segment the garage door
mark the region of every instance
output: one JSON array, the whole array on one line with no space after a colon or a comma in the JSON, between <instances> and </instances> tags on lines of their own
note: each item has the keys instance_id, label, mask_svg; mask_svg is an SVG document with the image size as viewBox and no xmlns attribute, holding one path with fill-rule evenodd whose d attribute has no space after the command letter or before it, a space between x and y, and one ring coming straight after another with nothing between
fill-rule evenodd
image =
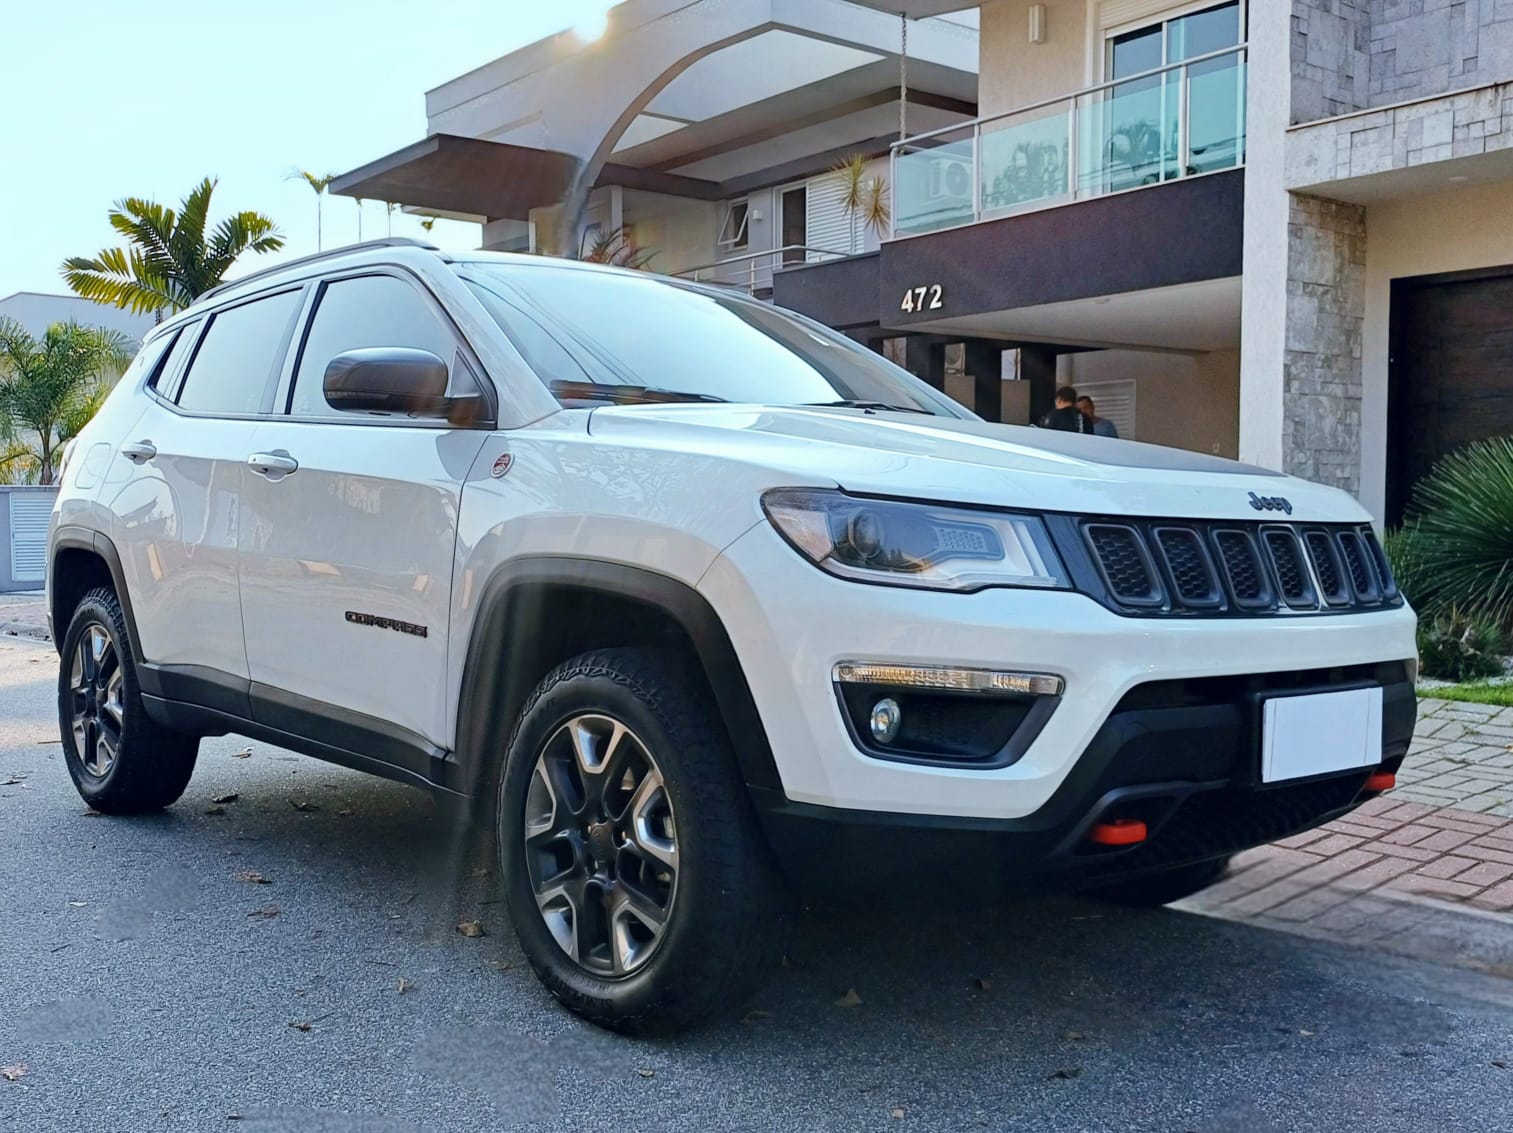
<instances>
[{"instance_id":1,"label":"garage door","mask_svg":"<svg viewBox=\"0 0 1513 1133\"><path fill-rule=\"evenodd\" d=\"M45 580L47 534L54 497L51 492L17 492L9 494L10 530L10 578L17 583L34 582L41 585Z\"/></svg>"},{"instance_id":2,"label":"garage door","mask_svg":"<svg viewBox=\"0 0 1513 1133\"><path fill-rule=\"evenodd\" d=\"M1412 486L1443 456L1467 442L1513 433L1513 268L1498 274L1484 273L1475 278L1408 280L1393 284L1393 336L1389 401L1388 520L1396 523L1410 499Z\"/></svg>"}]
</instances>

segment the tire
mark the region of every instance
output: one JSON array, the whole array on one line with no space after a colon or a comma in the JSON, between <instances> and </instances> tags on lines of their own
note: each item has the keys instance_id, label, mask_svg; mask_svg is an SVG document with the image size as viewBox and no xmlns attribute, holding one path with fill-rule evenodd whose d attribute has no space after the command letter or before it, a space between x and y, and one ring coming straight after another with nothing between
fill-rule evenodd
<instances>
[{"instance_id":1,"label":"tire","mask_svg":"<svg viewBox=\"0 0 1513 1133\"><path fill-rule=\"evenodd\" d=\"M617 648L585 654L552 671L528 700L509 743L499 787L497 835L506 900L521 945L541 981L569 1009L593 1023L627 1034L666 1034L686 1028L722 1011L734 1012L778 964L788 901L703 677L672 652Z\"/></svg>"},{"instance_id":2,"label":"tire","mask_svg":"<svg viewBox=\"0 0 1513 1133\"><path fill-rule=\"evenodd\" d=\"M91 808L105 814L122 815L157 811L173 803L183 794L195 767L199 738L163 728L148 717L142 702L136 667L121 605L111 588L98 588L87 593L76 607L60 648L58 699L61 739L67 768L80 795Z\"/></svg>"},{"instance_id":3,"label":"tire","mask_svg":"<svg viewBox=\"0 0 1513 1133\"><path fill-rule=\"evenodd\" d=\"M1227 856L1157 871L1084 891L1087 895L1113 903L1138 908L1157 908L1193 895L1220 881L1227 873L1231 858Z\"/></svg>"}]
</instances>

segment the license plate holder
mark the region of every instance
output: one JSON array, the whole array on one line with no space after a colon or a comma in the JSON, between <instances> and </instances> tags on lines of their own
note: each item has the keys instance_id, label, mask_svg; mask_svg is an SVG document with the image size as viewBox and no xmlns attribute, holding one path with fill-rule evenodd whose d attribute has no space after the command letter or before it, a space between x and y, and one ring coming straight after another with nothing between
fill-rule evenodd
<instances>
[{"instance_id":1,"label":"license plate holder","mask_svg":"<svg viewBox=\"0 0 1513 1133\"><path fill-rule=\"evenodd\" d=\"M1293 781L1377 766L1382 759L1382 688L1374 687L1270 697L1261 701L1261 781L1267 784Z\"/></svg>"}]
</instances>

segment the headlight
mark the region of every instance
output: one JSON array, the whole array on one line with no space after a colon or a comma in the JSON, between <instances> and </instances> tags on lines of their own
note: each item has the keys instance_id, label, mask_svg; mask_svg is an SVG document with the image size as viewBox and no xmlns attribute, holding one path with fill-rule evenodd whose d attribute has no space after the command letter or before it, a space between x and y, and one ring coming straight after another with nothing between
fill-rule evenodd
<instances>
[{"instance_id":1,"label":"headlight","mask_svg":"<svg viewBox=\"0 0 1513 1133\"><path fill-rule=\"evenodd\" d=\"M990 512L928 504L858 498L828 490L782 489L769 492L762 498L763 509L778 531L803 555L829 573L856 580L931 589L969 591L995 586L1066 588L1069 582L1041 520L1033 516Z\"/></svg>"}]
</instances>

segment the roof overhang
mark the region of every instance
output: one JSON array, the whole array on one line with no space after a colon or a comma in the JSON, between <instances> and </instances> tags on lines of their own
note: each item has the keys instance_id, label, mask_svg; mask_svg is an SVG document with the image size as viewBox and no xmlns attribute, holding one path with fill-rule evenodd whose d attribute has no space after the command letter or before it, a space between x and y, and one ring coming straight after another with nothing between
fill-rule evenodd
<instances>
[{"instance_id":1,"label":"roof overhang","mask_svg":"<svg viewBox=\"0 0 1513 1133\"><path fill-rule=\"evenodd\" d=\"M980 1L964 3L959 0L849 0L856 5L913 18L935 17L955 12L980 7Z\"/></svg>"},{"instance_id":2,"label":"roof overhang","mask_svg":"<svg viewBox=\"0 0 1513 1133\"><path fill-rule=\"evenodd\" d=\"M530 210L562 200L579 165L578 159L562 152L444 134L435 134L341 176L332 182L328 191L338 195L391 202L431 212L473 215L494 219L528 220ZM715 182L609 163L600 174L599 183L706 200L722 200L723 187Z\"/></svg>"}]
</instances>

